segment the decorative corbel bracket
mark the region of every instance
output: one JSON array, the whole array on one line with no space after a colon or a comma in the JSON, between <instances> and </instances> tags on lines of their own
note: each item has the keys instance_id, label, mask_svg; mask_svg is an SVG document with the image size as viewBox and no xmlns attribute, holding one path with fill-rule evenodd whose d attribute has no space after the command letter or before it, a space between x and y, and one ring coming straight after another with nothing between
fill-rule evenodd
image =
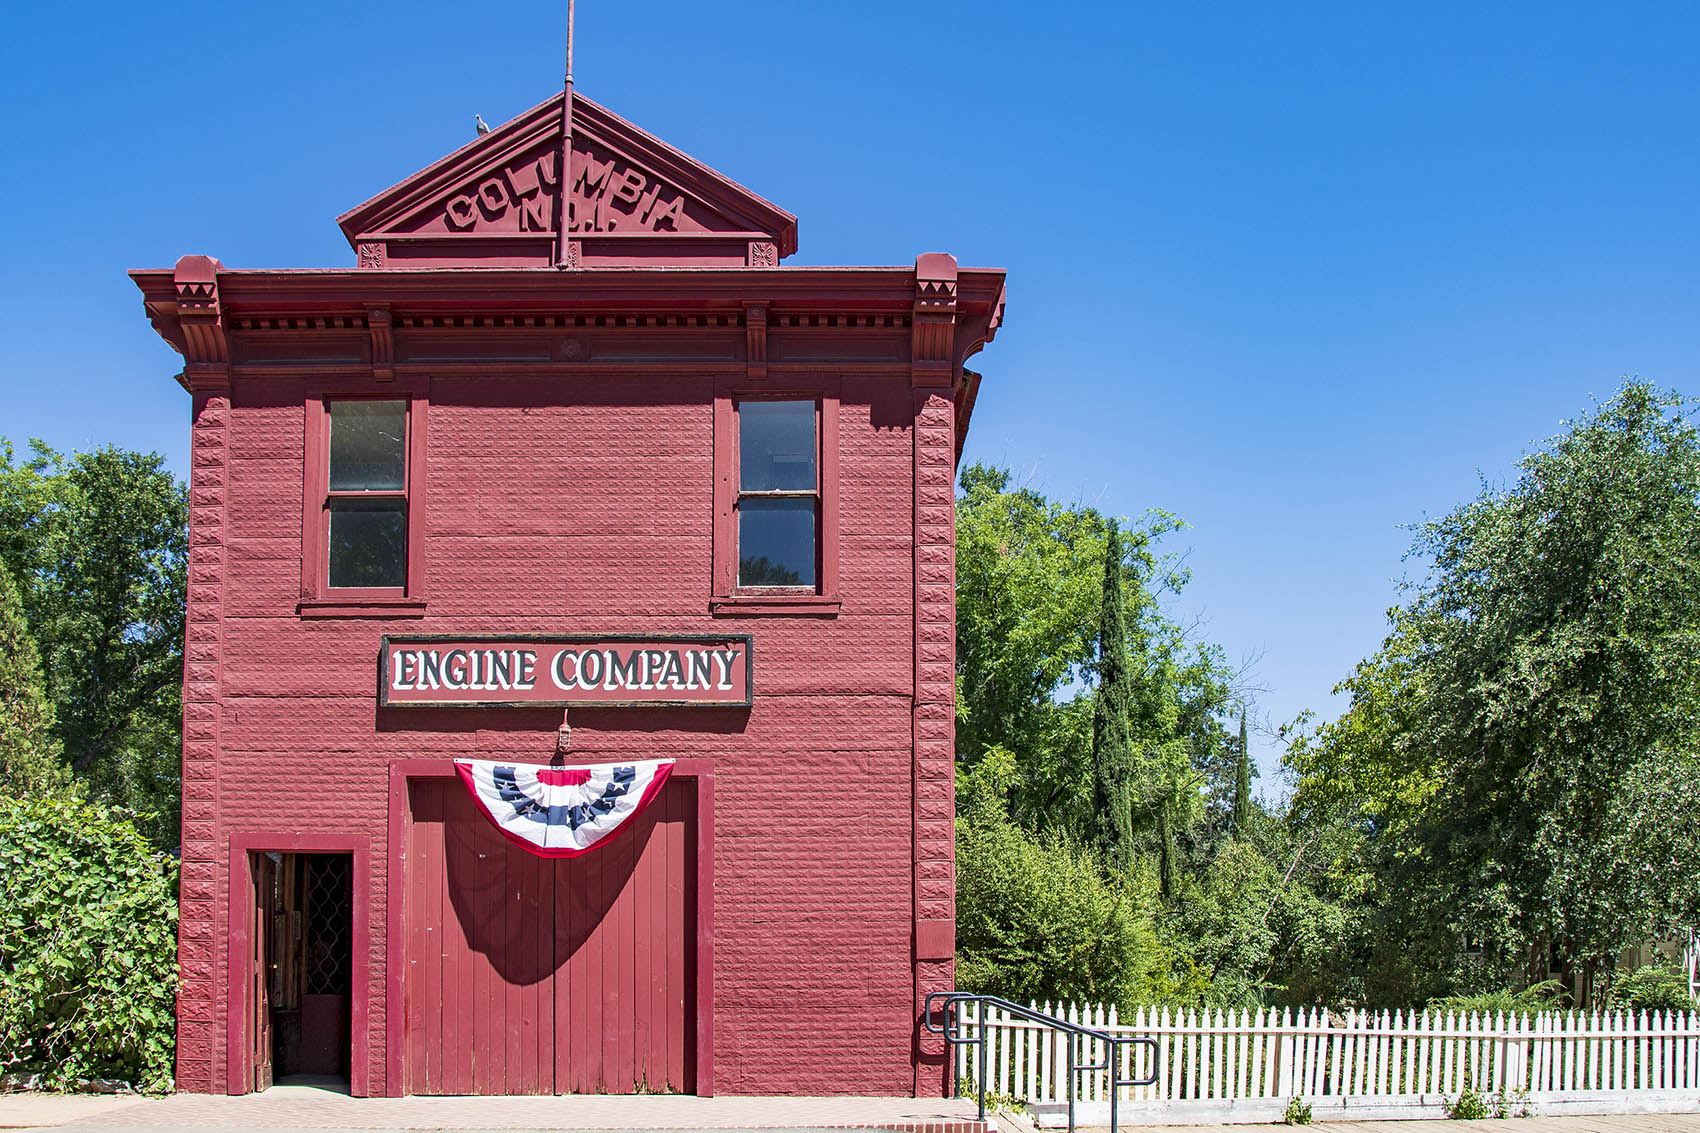
<instances>
[{"instance_id":1,"label":"decorative corbel bracket","mask_svg":"<svg viewBox=\"0 0 1700 1133\"><path fill-rule=\"evenodd\" d=\"M394 354L391 309L385 304L368 304L365 309L370 339L372 374L375 380L385 382L393 380L394 376L393 360Z\"/></svg>"},{"instance_id":2,"label":"decorative corbel bracket","mask_svg":"<svg viewBox=\"0 0 1700 1133\"><path fill-rule=\"evenodd\" d=\"M912 382L917 387L950 387L953 383L956 365L957 263L954 257L945 253L927 253L917 257L915 293L912 314Z\"/></svg>"},{"instance_id":3,"label":"decorative corbel bracket","mask_svg":"<svg viewBox=\"0 0 1700 1133\"><path fill-rule=\"evenodd\" d=\"M227 390L229 381L229 344L220 301L217 276L222 267L218 260L201 254L182 257L175 266L173 277L177 318L183 334L185 362L184 383L192 392Z\"/></svg>"},{"instance_id":4,"label":"decorative corbel bracket","mask_svg":"<svg viewBox=\"0 0 1700 1133\"><path fill-rule=\"evenodd\" d=\"M747 376L753 380L765 379L767 371L767 308L765 303L749 302L744 304L745 323L747 343Z\"/></svg>"}]
</instances>

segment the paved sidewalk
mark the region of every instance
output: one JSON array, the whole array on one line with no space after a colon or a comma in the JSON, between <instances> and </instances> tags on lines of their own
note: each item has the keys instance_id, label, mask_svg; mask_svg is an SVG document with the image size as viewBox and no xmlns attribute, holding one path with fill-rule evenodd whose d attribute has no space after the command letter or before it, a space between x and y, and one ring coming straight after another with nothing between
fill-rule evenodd
<instances>
[{"instance_id":1,"label":"paved sidewalk","mask_svg":"<svg viewBox=\"0 0 1700 1133\"><path fill-rule=\"evenodd\" d=\"M1443 1119L1318 1122L1304 1128L1317 1133L1500 1133L1700 1133L1700 1114L1640 1114L1634 1115L1538 1117L1534 1118L1468 1121ZM1251 1133L1257 1130L1287 1129L1285 1125L1274 1124L1181 1125L1123 1125L1120 1133ZM1078 1133L1102 1133L1106 1126L1089 1130L1081 1126Z\"/></svg>"},{"instance_id":2,"label":"paved sidewalk","mask_svg":"<svg viewBox=\"0 0 1700 1133\"><path fill-rule=\"evenodd\" d=\"M90 1120L113 1111L137 1105L139 1099L134 1096L84 1095L65 1095L26 1093L0 1093L0 1129L27 1128L62 1125Z\"/></svg>"},{"instance_id":3,"label":"paved sidewalk","mask_svg":"<svg viewBox=\"0 0 1700 1133\"><path fill-rule=\"evenodd\" d=\"M976 1114L974 1102L960 1099L760 1097L700 1097L673 1095L530 1097L424 1097L359 1099L314 1086L278 1085L262 1093L242 1096L179 1095L157 1099L38 1095L0 1095L0 1128L49 1127L82 1131L122 1129L247 1130L345 1129L356 1130L718 1130L883 1128L918 1133L969 1133Z\"/></svg>"},{"instance_id":4,"label":"paved sidewalk","mask_svg":"<svg viewBox=\"0 0 1700 1133\"><path fill-rule=\"evenodd\" d=\"M240 1130L279 1133L313 1130L456 1130L468 1133L520 1130L785 1130L803 1133L851 1128L904 1130L908 1133L969 1133L975 1114L973 1102L960 1099L632 1096L357 1099L315 1086L281 1085L260 1094L237 1097L182 1095L161 1099L101 1096L24 1094L0 1095L0 1129L53 1128L69 1133L91 1133L121 1129ZM1317 1133L1700 1133L1699 1114L1551 1117L1506 1121L1445 1121L1324 1122L1307 1127ZM1124 1133L1231 1133L1272 1126L1225 1125L1151 1126L1127 1125Z\"/></svg>"}]
</instances>

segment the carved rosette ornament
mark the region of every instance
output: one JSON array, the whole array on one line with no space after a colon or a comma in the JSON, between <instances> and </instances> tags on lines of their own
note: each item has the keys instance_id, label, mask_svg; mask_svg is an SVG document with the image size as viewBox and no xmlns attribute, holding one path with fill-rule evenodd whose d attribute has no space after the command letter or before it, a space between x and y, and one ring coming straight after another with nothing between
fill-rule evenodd
<instances>
[{"instance_id":1,"label":"carved rosette ornament","mask_svg":"<svg viewBox=\"0 0 1700 1133\"><path fill-rule=\"evenodd\" d=\"M772 268L778 265L778 256L776 244L770 241L750 241L748 245L748 266L754 268Z\"/></svg>"},{"instance_id":2,"label":"carved rosette ornament","mask_svg":"<svg viewBox=\"0 0 1700 1133\"><path fill-rule=\"evenodd\" d=\"M386 249L384 244L380 242L363 242L358 245L357 259L358 267L364 269L382 269L386 267Z\"/></svg>"}]
</instances>

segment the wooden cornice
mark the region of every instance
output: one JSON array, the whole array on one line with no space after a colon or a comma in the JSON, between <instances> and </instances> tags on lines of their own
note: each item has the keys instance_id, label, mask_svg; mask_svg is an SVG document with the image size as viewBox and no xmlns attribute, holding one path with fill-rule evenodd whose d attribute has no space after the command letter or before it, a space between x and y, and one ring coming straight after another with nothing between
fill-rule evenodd
<instances>
[{"instance_id":1,"label":"wooden cornice","mask_svg":"<svg viewBox=\"0 0 1700 1133\"><path fill-rule=\"evenodd\" d=\"M961 363L991 339L1002 320L1005 274L999 269L958 268L949 256L928 256L913 267L778 268L762 272L760 292L752 294L750 272L733 268L588 269L570 274L550 269L317 270L227 271L209 257L185 257L174 270L131 271L155 330L186 358L182 384L194 391L228 388L236 335L242 372L254 372L253 343L298 335L303 353L266 346L261 367L276 374L328 364L312 357L347 359L354 350L380 383L417 371L420 336L489 335L491 356L584 364L586 336L646 336L661 349L646 366L668 374L666 337L730 332L742 339L738 364L753 381L774 372L767 336L867 334L886 338L868 359L873 368L899 367L916 386L952 391L964 419L973 406ZM910 359L901 362L888 347L894 334L910 340ZM451 359L478 365L480 346ZM712 360L712 350L694 364L678 363L693 373ZM847 360L808 364L855 368L858 362Z\"/></svg>"},{"instance_id":2,"label":"wooden cornice","mask_svg":"<svg viewBox=\"0 0 1700 1133\"><path fill-rule=\"evenodd\" d=\"M357 269L216 272L218 300L224 316L365 318L369 306L388 306L395 321L407 315L514 315L570 311L657 313L720 312L741 314L750 298L751 275L745 270L675 268L597 269L568 274L548 269L483 269L460 269L364 271ZM772 318L777 312L910 313L917 299L914 267L779 268L762 273L761 292ZM959 269L956 290L958 318L978 318L990 325L994 312L1001 310L1004 274L1000 269ZM176 293L172 270L159 269L130 272L155 318L168 321L159 331L176 346Z\"/></svg>"}]
</instances>

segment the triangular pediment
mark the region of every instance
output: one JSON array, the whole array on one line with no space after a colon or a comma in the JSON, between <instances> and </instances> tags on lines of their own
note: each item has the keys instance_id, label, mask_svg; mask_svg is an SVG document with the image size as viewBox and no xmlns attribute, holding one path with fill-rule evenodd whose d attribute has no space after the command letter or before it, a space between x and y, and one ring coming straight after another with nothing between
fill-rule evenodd
<instances>
[{"instance_id":1,"label":"triangular pediment","mask_svg":"<svg viewBox=\"0 0 1700 1133\"><path fill-rule=\"evenodd\" d=\"M542 266L564 260L568 266L773 266L796 248L796 217L576 93L573 99L571 167L562 178L562 95L540 104L341 216L338 221L363 267ZM563 181L567 232L561 240Z\"/></svg>"}]
</instances>

